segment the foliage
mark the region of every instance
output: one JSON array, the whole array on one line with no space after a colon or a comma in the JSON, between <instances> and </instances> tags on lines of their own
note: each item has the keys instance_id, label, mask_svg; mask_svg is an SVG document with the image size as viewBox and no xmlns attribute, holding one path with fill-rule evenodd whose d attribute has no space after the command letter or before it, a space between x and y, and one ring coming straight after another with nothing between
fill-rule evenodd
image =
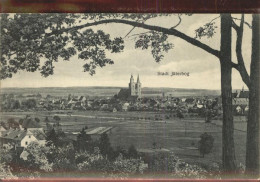
<instances>
[{"instance_id":1,"label":"foliage","mask_svg":"<svg viewBox=\"0 0 260 182\"><path fill-rule=\"evenodd\" d=\"M52 145L57 146L58 144L58 137L54 129L50 130L46 135L47 136L46 139L46 146L51 146Z\"/></svg>"},{"instance_id":2,"label":"foliage","mask_svg":"<svg viewBox=\"0 0 260 182\"><path fill-rule=\"evenodd\" d=\"M35 117L35 120L38 124L40 121L41 120L37 117Z\"/></svg>"},{"instance_id":3,"label":"foliage","mask_svg":"<svg viewBox=\"0 0 260 182\"><path fill-rule=\"evenodd\" d=\"M177 110L177 116L179 119L183 119L184 117L184 116L180 110Z\"/></svg>"},{"instance_id":4,"label":"foliage","mask_svg":"<svg viewBox=\"0 0 260 182\"><path fill-rule=\"evenodd\" d=\"M11 171L9 166L8 166L4 163L0 163L0 179L8 179L12 178L12 179L17 177L13 175Z\"/></svg>"},{"instance_id":5,"label":"foliage","mask_svg":"<svg viewBox=\"0 0 260 182\"><path fill-rule=\"evenodd\" d=\"M58 116L54 116L53 119L56 121L60 121L62 119Z\"/></svg>"},{"instance_id":6,"label":"foliage","mask_svg":"<svg viewBox=\"0 0 260 182\"><path fill-rule=\"evenodd\" d=\"M14 148L12 144L5 144L3 147L2 146L0 151L1 155L0 160L1 158L0 162L3 163L10 164L12 162L13 158L13 152Z\"/></svg>"},{"instance_id":7,"label":"foliage","mask_svg":"<svg viewBox=\"0 0 260 182\"><path fill-rule=\"evenodd\" d=\"M152 172L159 172L159 173L163 172L169 174L169 176L183 178L203 178L207 177L204 175L208 172L206 170L196 165L191 165L185 162L180 160L178 157L171 153L167 153L169 154L160 154L152 157L152 158L149 163L149 171Z\"/></svg>"},{"instance_id":8,"label":"foliage","mask_svg":"<svg viewBox=\"0 0 260 182\"><path fill-rule=\"evenodd\" d=\"M74 148L72 144L67 144L69 145L66 145L55 147L53 144L50 148L50 152L48 156L49 160L53 162L53 170L61 172L62 171L72 171L76 169L75 158L75 152Z\"/></svg>"},{"instance_id":9,"label":"foliage","mask_svg":"<svg viewBox=\"0 0 260 182\"><path fill-rule=\"evenodd\" d=\"M49 148L36 142L31 142L25 149L25 150L28 154L27 161L29 166L27 167L30 167L35 170L52 171L53 163L50 163L48 159L46 154L48 153L49 149Z\"/></svg>"},{"instance_id":10,"label":"foliage","mask_svg":"<svg viewBox=\"0 0 260 182\"><path fill-rule=\"evenodd\" d=\"M106 52L115 53L123 51L124 47L124 41L122 37L111 38L109 34L107 34L101 30L86 29L91 22L94 25L97 21L112 20L126 20L134 22L143 23L149 19L161 16L177 16L168 14L152 14L148 13L142 14L109 14L105 13L79 14L17 14L13 15L5 14L1 14L1 50L2 50L0 67L1 79L12 77L16 73L21 70L31 72L40 71L42 76L46 77L54 73L54 63L60 60L68 61L72 56L77 55L79 59L88 61L83 65L84 71L94 74L97 67L102 67L108 64L114 64L113 60L107 58ZM147 49L149 45L152 49L152 55L158 63L163 57L162 51L167 52L173 46L166 41L169 36L151 30L147 35L141 35L135 47ZM179 23L181 22L181 14L178 13Z\"/></svg>"},{"instance_id":11,"label":"foliage","mask_svg":"<svg viewBox=\"0 0 260 182\"><path fill-rule=\"evenodd\" d=\"M23 100L21 104L22 106L28 109L32 109L36 107L37 103L35 99L26 99L28 100Z\"/></svg>"},{"instance_id":12,"label":"foliage","mask_svg":"<svg viewBox=\"0 0 260 182\"><path fill-rule=\"evenodd\" d=\"M134 145L130 145L128 149L128 157L131 158L137 158L138 157L138 153Z\"/></svg>"},{"instance_id":13,"label":"foliage","mask_svg":"<svg viewBox=\"0 0 260 182\"><path fill-rule=\"evenodd\" d=\"M215 33L216 33L215 30L217 27L216 25L215 27L215 22L210 22L206 24L202 27L199 27L199 28L195 30L196 36L195 38L199 38L200 39L205 36L207 36L207 38L212 38Z\"/></svg>"},{"instance_id":14,"label":"foliage","mask_svg":"<svg viewBox=\"0 0 260 182\"><path fill-rule=\"evenodd\" d=\"M112 164L111 164L109 169L108 170L111 176L112 175L114 177L126 177L132 174L136 174L143 173L147 170L147 166L145 165L143 160L139 159L132 159L134 158L129 159L125 159L124 160L123 155L120 154Z\"/></svg>"},{"instance_id":15,"label":"foliage","mask_svg":"<svg viewBox=\"0 0 260 182\"><path fill-rule=\"evenodd\" d=\"M21 104L19 100L11 99L6 99L2 101L1 104L1 109L5 111L6 110L20 109L21 108Z\"/></svg>"},{"instance_id":16,"label":"foliage","mask_svg":"<svg viewBox=\"0 0 260 182\"><path fill-rule=\"evenodd\" d=\"M112 159L114 155L113 156L114 152L114 151L112 147L111 146L108 135L105 133L103 133L100 138L99 141L99 146L98 146L102 155L107 158L110 159Z\"/></svg>"},{"instance_id":17,"label":"foliage","mask_svg":"<svg viewBox=\"0 0 260 182\"><path fill-rule=\"evenodd\" d=\"M77 163L77 166L80 171L96 171L103 172L107 171L107 169L109 165L109 161L101 155L99 150L95 151L97 152L91 153L85 152L81 153L77 153L75 159Z\"/></svg>"},{"instance_id":18,"label":"foliage","mask_svg":"<svg viewBox=\"0 0 260 182\"><path fill-rule=\"evenodd\" d=\"M162 53L163 52L168 52L173 46L173 44L167 42L168 35L153 31L152 31L145 34L141 34L135 44L135 48L148 49L150 46L152 55L156 61L156 62L160 62L164 56Z\"/></svg>"},{"instance_id":19,"label":"foliage","mask_svg":"<svg viewBox=\"0 0 260 182\"><path fill-rule=\"evenodd\" d=\"M109 34L105 34L103 31L99 30L95 32L91 29L84 30L80 31L76 29L72 29L78 22L77 18L78 18L82 15L70 14L17 14L13 15L3 14L1 16L1 51L2 49L0 69L1 80L9 77L21 70L32 72L39 70L44 77L54 74L54 67L53 63L58 61L59 59L68 60L73 56L77 54L79 59L90 60L89 62L84 65L84 71L89 71L91 75L94 75L96 67L102 67L108 64L113 64L112 60L106 57L105 49L113 53L121 52L124 47L122 38L116 38L112 39ZM68 31L61 31L65 28L72 28ZM89 16L85 15L85 19Z\"/></svg>"},{"instance_id":20,"label":"foliage","mask_svg":"<svg viewBox=\"0 0 260 182\"><path fill-rule=\"evenodd\" d=\"M212 151L213 147L214 140L213 136L205 132L205 133L200 136L201 139L200 140L198 143L198 148L203 157L205 156L203 155L210 153Z\"/></svg>"},{"instance_id":21,"label":"foliage","mask_svg":"<svg viewBox=\"0 0 260 182\"><path fill-rule=\"evenodd\" d=\"M90 136L91 135L87 135L84 128L82 130L77 137L77 140L75 144L75 149L78 151L93 151L93 145L92 140Z\"/></svg>"},{"instance_id":22,"label":"foliage","mask_svg":"<svg viewBox=\"0 0 260 182\"><path fill-rule=\"evenodd\" d=\"M18 122L13 118L9 118L7 121L8 128L11 129L19 129L20 127L19 126L19 122Z\"/></svg>"},{"instance_id":23,"label":"foliage","mask_svg":"<svg viewBox=\"0 0 260 182\"><path fill-rule=\"evenodd\" d=\"M85 153L80 153L76 154L76 161L81 161L81 162L77 164L79 170L82 171L88 172L93 171L97 171L102 174L106 176L119 177L126 177L132 174L142 173L146 170L146 166L142 160L138 159L127 159L123 158L123 155L119 155L116 159L112 161L108 160L102 156L99 152L90 154L91 153L83 152Z\"/></svg>"}]
</instances>

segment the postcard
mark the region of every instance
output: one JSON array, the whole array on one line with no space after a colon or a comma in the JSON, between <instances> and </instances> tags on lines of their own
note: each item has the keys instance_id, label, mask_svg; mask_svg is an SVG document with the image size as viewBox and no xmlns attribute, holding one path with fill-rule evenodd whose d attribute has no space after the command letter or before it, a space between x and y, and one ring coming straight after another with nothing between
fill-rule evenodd
<instances>
[{"instance_id":1,"label":"postcard","mask_svg":"<svg viewBox=\"0 0 260 182\"><path fill-rule=\"evenodd\" d=\"M129 179L218 179L257 178L259 172L259 14L230 14L128 13L2 13L0 21L1 25L1 56L0 143L1 150L0 177L6 179L34 178Z\"/></svg>"}]
</instances>

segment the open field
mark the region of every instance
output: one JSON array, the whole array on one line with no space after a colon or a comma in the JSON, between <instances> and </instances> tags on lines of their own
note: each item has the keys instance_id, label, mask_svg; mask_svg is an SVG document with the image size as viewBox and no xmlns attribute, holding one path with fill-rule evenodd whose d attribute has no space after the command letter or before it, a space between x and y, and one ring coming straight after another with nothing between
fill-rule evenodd
<instances>
[{"instance_id":1,"label":"open field","mask_svg":"<svg viewBox=\"0 0 260 182\"><path fill-rule=\"evenodd\" d=\"M26 113L33 117L39 117L44 128L46 123L42 122L47 115L51 121L54 115L60 116L61 120L60 122L64 131L68 132L79 131L85 126L91 127L114 127L109 135L112 146L121 146L126 148L132 144L138 149L151 149L155 141L157 149L162 148L172 151L182 159L188 162L209 165L214 162L218 163L221 162L222 125L220 120L216 120L211 123L205 123L203 119L195 118L185 118L181 120L175 117L165 120L156 120L151 119L158 115L162 116L162 113L146 112L118 112L114 113L110 112L90 111L73 111L69 114L65 111L60 111L46 112L11 112L1 113L0 118L3 122L4 121L11 117L19 119L25 117ZM235 130L234 134L237 163L242 163L243 165L245 160L246 130L246 125L245 118L235 117ZM210 133L214 138L214 148L212 153L207 155L203 158L201 158L197 149L197 144L200 138L200 135L205 132Z\"/></svg>"}]
</instances>

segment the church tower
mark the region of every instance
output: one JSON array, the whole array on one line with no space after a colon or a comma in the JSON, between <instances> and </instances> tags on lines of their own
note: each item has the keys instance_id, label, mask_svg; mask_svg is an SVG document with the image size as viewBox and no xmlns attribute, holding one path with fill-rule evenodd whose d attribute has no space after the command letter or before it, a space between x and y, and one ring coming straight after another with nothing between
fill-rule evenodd
<instances>
[{"instance_id":1,"label":"church tower","mask_svg":"<svg viewBox=\"0 0 260 182\"><path fill-rule=\"evenodd\" d=\"M136 86L137 87L136 90L136 94L140 99L141 95L141 83L139 78L139 74L138 74Z\"/></svg>"},{"instance_id":2,"label":"church tower","mask_svg":"<svg viewBox=\"0 0 260 182\"><path fill-rule=\"evenodd\" d=\"M130 94L132 97L135 93L135 85L133 75L131 74L131 75L129 86Z\"/></svg>"},{"instance_id":3,"label":"church tower","mask_svg":"<svg viewBox=\"0 0 260 182\"><path fill-rule=\"evenodd\" d=\"M129 86L130 97L131 96L138 96L139 99L141 96L141 83L139 77L139 76L138 74L137 81L138 82L134 82L134 79L132 74L131 76Z\"/></svg>"}]
</instances>

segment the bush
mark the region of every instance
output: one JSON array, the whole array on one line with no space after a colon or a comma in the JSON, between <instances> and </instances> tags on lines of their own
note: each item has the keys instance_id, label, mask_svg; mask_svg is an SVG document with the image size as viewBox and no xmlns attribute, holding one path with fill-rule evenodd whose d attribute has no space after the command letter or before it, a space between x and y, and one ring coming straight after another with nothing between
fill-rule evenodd
<instances>
[{"instance_id":1,"label":"bush","mask_svg":"<svg viewBox=\"0 0 260 182\"><path fill-rule=\"evenodd\" d=\"M62 119L58 116L54 116L53 119L56 121L60 121Z\"/></svg>"},{"instance_id":2,"label":"bush","mask_svg":"<svg viewBox=\"0 0 260 182\"><path fill-rule=\"evenodd\" d=\"M204 155L210 153L212 151L214 140L213 136L208 134L206 132L200 136L201 140L198 143L198 147L199 151L204 158Z\"/></svg>"},{"instance_id":3,"label":"bush","mask_svg":"<svg viewBox=\"0 0 260 182\"><path fill-rule=\"evenodd\" d=\"M131 158L138 158L138 153L134 145L131 145L128 149L128 157Z\"/></svg>"},{"instance_id":4,"label":"bush","mask_svg":"<svg viewBox=\"0 0 260 182\"><path fill-rule=\"evenodd\" d=\"M152 157L150 161L148 166L149 172L163 173L167 172L167 173L170 177L185 178L206 178L207 171L201 167L197 165L192 165L180 160L178 157L171 153L167 153L169 154L160 154Z\"/></svg>"}]
</instances>

